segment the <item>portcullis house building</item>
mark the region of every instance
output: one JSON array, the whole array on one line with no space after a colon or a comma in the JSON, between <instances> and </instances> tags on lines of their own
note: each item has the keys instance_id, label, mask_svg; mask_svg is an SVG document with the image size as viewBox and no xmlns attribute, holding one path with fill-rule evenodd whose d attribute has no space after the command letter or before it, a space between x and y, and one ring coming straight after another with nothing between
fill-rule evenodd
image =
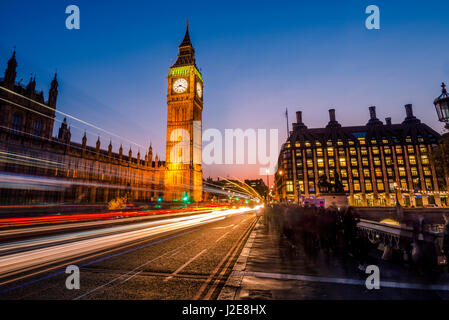
<instances>
[{"instance_id":1,"label":"portcullis house building","mask_svg":"<svg viewBox=\"0 0 449 320\"><path fill-rule=\"evenodd\" d=\"M419 207L431 205L444 206L448 204L446 182L443 173L440 177L431 162L431 152L441 137L438 133L414 116L411 104L405 106L406 116L403 122L398 124L391 123L391 118L386 118L385 123L377 118L375 106L369 108L370 119L365 125L344 127L337 121L334 109L329 110L329 123L323 128L309 128L303 123L301 110L296 113L296 121L287 141L283 145L279 156L274 189L275 199L295 202L305 198L319 198L323 191L319 182L325 180L333 183L337 174L342 184L350 205L359 206L393 206L398 200L401 205Z\"/></svg>"}]
</instances>

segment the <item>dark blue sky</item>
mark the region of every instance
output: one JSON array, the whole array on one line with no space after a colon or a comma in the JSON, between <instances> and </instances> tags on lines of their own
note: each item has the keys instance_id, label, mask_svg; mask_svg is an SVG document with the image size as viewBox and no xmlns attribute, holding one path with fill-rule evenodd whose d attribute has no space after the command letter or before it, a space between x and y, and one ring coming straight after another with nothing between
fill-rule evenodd
<instances>
[{"instance_id":1,"label":"dark blue sky","mask_svg":"<svg viewBox=\"0 0 449 320\"><path fill-rule=\"evenodd\" d=\"M155 151L165 159L166 80L170 59L176 59L177 46L184 36L186 17L190 20L191 37L197 54L197 63L204 75L204 128L279 128L280 142L286 140L284 111L287 106L293 122L295 110L302 110L304 121L309 127L320 127L328 122L328 108L336 107L338 120L344 125L356 125L367 122L369 105L376 105L379 119L391 116L396 124L404 119L404 104L412 103L417 116L441 133L442 126L437 122L432 100L439 95L441 81L449 81L448 1L292 1L74 1L3 1L0 5L0 64L5 68L13 47L17 45L18 77L27 82L32 72L37 76L37 88L47 91L52 75L57 67L60 83L58 109L93 123L122 137L112 139L115 144L123 143L126 151L129 145L125 138L146 147L152 140ZM244 168L240 166L205 167L205 175L258 176L258 166ZM65 29L65 7L71 4L77 4L81 11L81 30ZM372 3L380 7L381 13L381 30L365 29L365 8ZM84 126L72 122L74 140L80 140ZM89 129L88 143L95 144L96 130ZM111 138L100 133L104 148Z\"/></svg>"}]
</instances>

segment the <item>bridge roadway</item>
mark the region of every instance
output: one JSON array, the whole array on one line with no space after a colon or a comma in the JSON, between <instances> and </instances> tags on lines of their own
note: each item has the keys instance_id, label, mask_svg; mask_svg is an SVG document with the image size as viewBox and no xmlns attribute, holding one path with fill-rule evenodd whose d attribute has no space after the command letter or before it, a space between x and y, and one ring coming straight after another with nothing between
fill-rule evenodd
<instances>
[{"instance_id":1,"label":"bridge roadway","mask_svg":"<svg viewBox=\"0 0 449 320\"><path fill-rule=\"evenodd\" d=\"M255 211L250 209L228 209L202 213L195 212L189 215L167 216L157 219L138 219L132 223L102 226L100 222L97 227L92 229L92 222L88 223L88 229L75 229L69 228L63 233L45 235L38 230L47 226L35 226L31 237L17 238L0 244L0 299L196 299L216 299L257 219ZM80 269L80 290L70 290L66 289L66 280L69 275L65 273L67 265L77 265ZM8 235L23 232L28 229L3 230ZM69 224L73 226L86 224L86 222Z\"/></svg>"}]
</instances>

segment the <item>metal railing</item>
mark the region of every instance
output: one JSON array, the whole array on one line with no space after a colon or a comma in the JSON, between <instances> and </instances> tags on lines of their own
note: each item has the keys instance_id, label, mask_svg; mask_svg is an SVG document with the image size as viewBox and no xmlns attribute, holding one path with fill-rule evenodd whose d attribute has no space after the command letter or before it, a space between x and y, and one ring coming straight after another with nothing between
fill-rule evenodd
<instances>
[{"instance_id":1,"label":"metal railing","mask_svg":"<svg viewBox=\"0 0 449 320\"><path fill-rule=\"evenodd\" d=\"M412 227L404 225L394 225L363 219L361 219L357 226L360 233L368 238L372 243L379 242L383 243L385 245L389 245L398 249L404 249L414 240L414 231ZM428 227L426 231L424 231L422 240L425 242L433 243L437 246L436 248L438 251L441 247L442 249L443 233L438 225L438 228Z\"/></svg>"}]
</instances>

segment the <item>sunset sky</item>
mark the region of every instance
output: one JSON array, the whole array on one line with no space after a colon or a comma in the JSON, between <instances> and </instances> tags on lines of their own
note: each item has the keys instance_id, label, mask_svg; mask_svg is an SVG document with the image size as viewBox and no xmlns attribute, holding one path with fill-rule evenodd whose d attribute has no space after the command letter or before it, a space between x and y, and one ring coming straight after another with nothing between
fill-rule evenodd
<instances>
[{"instance_id":1,"label":"sunset sky","mask_svg":"<svg viewBox=\"0 0 449 320\"><path fill-rule=\"evenodd\" d=\"M328 123L328 108L336 108L337 119L343 125L358 125L367 123L369 106L376 105L378 118L392 117L394 123L402 122L405 116L404 105L412 102L416 116L440 133L443 127L438 121L432 102L440 93L440 82L449 80L449 21L449 2L445 1L341 1L154 1L30 1L3 1L0 5L0 78L15 45L17 47L18 79L27 85L31 73L37 77L37 88L46 94L56 68L60 85L59 90L58 109L116 134L111 136L71 120L73 141L80 141L85 128L88 132L88 143L94 146L98 134L105 149L111 138L116 151L121 142L127 151L131 141L135 144L132 151L144 153L151 140L154 151L165 160L167 72L171 61L176 59L178 46L184 35L187 17L190 22L190 35L196 51L196 60L204 79L204 100L203 129L253 128L279 129L279 149L286 136L285 107L289 110L291 123L297 110L303 110L303 120L308 127L321 127ZM204 166L204 177L259 178L259 166L230 165ZM65 7L71 4L79 5L81 13L81 30L65 29ZM381 30L366 30L365 25L365 8L371 4L378 5L381 13Z\"/></svg>"}]
</instances>

